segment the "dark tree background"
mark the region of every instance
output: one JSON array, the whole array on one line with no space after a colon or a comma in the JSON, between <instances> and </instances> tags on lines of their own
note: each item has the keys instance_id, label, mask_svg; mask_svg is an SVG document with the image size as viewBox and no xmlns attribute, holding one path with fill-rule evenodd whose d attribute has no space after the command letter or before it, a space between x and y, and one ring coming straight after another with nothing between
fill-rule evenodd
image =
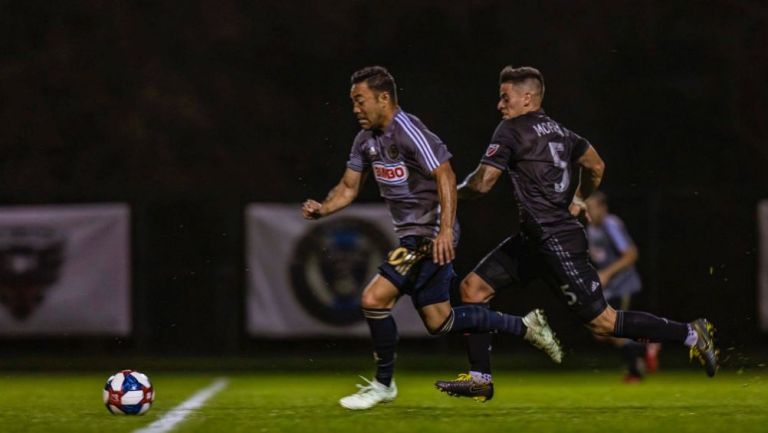
<instances>
[{"instance_id":1,"label":"dark tree background","mask_svg":"<svg viewBox=\"0 0 768 433\"><path fill-rule=\"evenodd\" d=\"M768 197L768 7L764 2L574 1L540 2L486 1L447 2L194 0L185 2L115 1L28 1L0 2L0 200L5 204L127 201L133 207L135 343L149 351L160 347L195 352L237 352L243 345L242 207L253 200L298 203L307 197L321 198L340 177L356 127L348 99L349 75L362 65L383 64L396 76L402 107L418 116L450 146L459 177L473 170L499 118L496 108L498 70L506 64L537 66L548 80L545 107L550 115L591 140L608 163L604 189L639 244L646 288L640 306L687 321L704 312L719 324L725 339L738 345L757 340L755 279L757 258L755 207L759 199ZM506 182L487 198L459 206L464 232L457 268L463 274L494 244L517 227ZM541 298L536 287L524 294L500 296L501 304L516 310ZM369 181L361 200L377 201L376 187Z\"/></svg>"}]
</instances>

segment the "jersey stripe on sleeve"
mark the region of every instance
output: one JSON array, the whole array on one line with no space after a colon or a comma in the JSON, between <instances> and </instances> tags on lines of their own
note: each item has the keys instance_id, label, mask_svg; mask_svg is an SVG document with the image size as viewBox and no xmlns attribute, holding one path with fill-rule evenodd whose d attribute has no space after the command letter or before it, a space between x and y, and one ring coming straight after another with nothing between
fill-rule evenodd
<instances>
[{"instance_id":1,"label":"jersey stripe on sleeve","mask_svg":"<svg viewBox=\"0 0 768 433\"><path fill-rule=\"evenodd\" d=\"M406 115L401 112L396 115L396 120L403 128L407 134L416 145L426 162L430 172L436 169L439 165L438 161L433 152L426 139L420 130L413 125Z\"/></svg>"}]
</instances>

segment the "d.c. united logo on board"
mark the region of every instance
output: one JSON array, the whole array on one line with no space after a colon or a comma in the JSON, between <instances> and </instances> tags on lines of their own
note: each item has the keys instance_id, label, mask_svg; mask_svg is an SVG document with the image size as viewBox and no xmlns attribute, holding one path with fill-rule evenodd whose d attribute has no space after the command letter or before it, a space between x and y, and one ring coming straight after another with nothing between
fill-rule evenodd
<instances>
[{"instance_id":1,"label":"d.c. united logo on board","mask_svg":"<svg viewBox=\"0 0 768 433\"><path fill-rule=\"evenodd\" d=\"M497 152L499 148L499 144L490 144L487 149L485 155L486 157L490 157L497 153Z\"/></svg>"},{"instance_id":2,"label":"d.c. united logo on board","mask_svg":"<svg viewBox=\"0 0 768 433\"><path fill-rule=\"evenodd\" d=\"M300 305L312 316L328 325L343 326L353 324L363 319L360 302L361 293L370 278L376 274L378 266L385 260L387 252L391 247L389 237L374 224L358 218L340 218L321 223L309 231L296 243L290 268L290 277L295 296Z\"/></svg>"},{"instance_id":3,"label":"d.c. united logo on board","mask_svg":"<svg viewBox=\"0 0 768 433\"><path fill-rule=\"evenodd\" d=\"M54 229L46 227L1 227L0 232L0 302L9 310L13 317L20 321L28 318L43 300L47 288L55 283L58 279L60 269L64 259L63 254L65 243L64 237Z\"/></svg>"}]
</instances>

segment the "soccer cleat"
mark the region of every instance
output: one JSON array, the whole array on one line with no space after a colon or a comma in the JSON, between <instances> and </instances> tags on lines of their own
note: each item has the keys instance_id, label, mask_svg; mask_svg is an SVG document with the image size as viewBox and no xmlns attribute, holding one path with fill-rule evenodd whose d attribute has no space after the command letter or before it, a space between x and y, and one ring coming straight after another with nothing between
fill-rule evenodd
<instances>
[{"instance_id":1,"label":"soccer cleat","mask_svg":"<svg viewBox=\"0 0 768 433\"><path fill-rule=\"evenodd\" d=\"M365 378L360 376L368 385L356 384L359 389L357 393L342 398L338 401L342 407L352 410L361 410L368 409L380 403L392 402L397 397L397 388L394 379L389 387L384 385L375 380L370 381Z\"/></svg>"},{"instance_id":2,"label":"soccer cleat","mask_svg":"<svg viewBox=\"0 0 768 433\"><path fill-rule=\"evenodd\" d=\"M460 373L455 380L444 381L440 380L435 383L437 389L449 395L459 397L469 397L479 402L486 402L492 399L494 394L493 382L485 382L475 381L471 375L466 373Z\"/></svg>"},{"instance_id":3,"label":"soccer cleat","mask_svg":"<svg viewBox=\"0 0 768 433\"><path fill-rule=\"evenodd\" d=\"M563 352L559 342L554 333L548 324L546 317L543 311L539 309L535 309L527 314L522 320L527 328L524 339L536 347L542 350L556 363L562 363Z\"/></svg>"},{"instance_id":4,"label":"soccer cleat","mask_svg":"<svg viewBox=\"0 0 768 433\"><path fill-rule=\"evenodd\" d=\"M705 368L706 373L709 377L713 377L719 368L718 361L719 350L716 348L714 338L715 329L711 323L705 319L698 319L688 324L696 333L698 338L696 342L690 349L690 359L696 358Z\"/></svg>"}]
</instances>

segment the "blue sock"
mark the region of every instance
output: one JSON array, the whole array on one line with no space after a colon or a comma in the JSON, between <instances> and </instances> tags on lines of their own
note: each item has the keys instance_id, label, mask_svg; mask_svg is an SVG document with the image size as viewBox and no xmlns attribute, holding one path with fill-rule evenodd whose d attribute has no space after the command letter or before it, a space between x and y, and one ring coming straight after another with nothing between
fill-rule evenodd
<instances>
[{"instance_id":1,"label":"blue sock","mask_svg":"<svg viewBox=\"0 0 768 433\"><path fill-rule=\"evenodd\" d=\"M486 374L490 377L491 370L492 333L469 333L466 335L467 349L467 353L470 365L470 372L476 372L479 374ZM473 305L487 310L491 309L488 303L479 303L477 304L464 304L467 305Z\"/></svg>"},{"instance_id":2,"label":"blue sock","mask_svg":"<svg viewBox=\"0 0 768 433\"><path fill-rule=\"evenodd\" d=\"M449 317L437 333L439 334L464 332L471 333L478 333L497 332L506 333L523 336L527 329L524 325L521 317L490 310L476 305L465 305L453 308Z\"/></svg>"},{"instance_id":3,"label":"blue sock","mask_svg":"<svg viewBox=\"0 0 768 433\"><path fill-rule=\"evenodd\" d=\"M391 316L391 309L363 309L369 327L374 346L374 356L377 368L375 377L378 382L387 386L391 384L394 371L395 361L395 351L398 340L397 328L394 320Z\"/></svg>"}]
</instances>

